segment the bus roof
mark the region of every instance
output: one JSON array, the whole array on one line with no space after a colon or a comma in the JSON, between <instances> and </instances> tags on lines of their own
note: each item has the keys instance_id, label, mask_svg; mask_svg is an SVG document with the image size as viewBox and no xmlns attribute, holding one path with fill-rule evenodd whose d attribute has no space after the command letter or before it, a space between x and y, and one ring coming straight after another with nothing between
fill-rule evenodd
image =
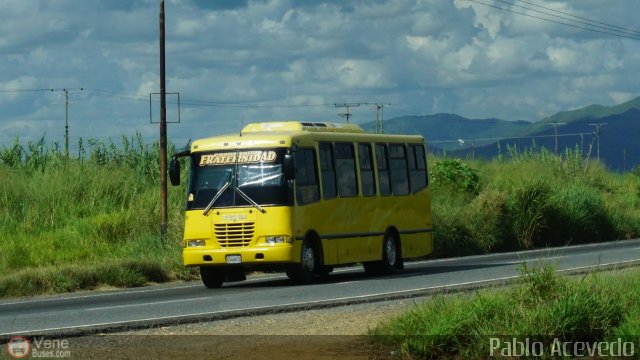
<instances>
[{"instance_id":1,"label":"bus roof","mask_svg":"<svg viewBox=\"0 0 640 360\"><path fill-rule=\"evenodd\" d=\"M229 134L200 139L193 142L191 148L192 152L213 150L243 148L274 147L290 147L296 138L311 137L326 140L330 138L336 141L378 141L382 142L405 141L424 141L421 135L410 136L404 135L387 135L366 133L360 126L353 124L343 124L319 122L281 121L279 122L259 122L246 125L239 134Z\"/></svg>"},{"instance_id":2,"label":"bus roof","mask_svg":"<svg viewBox=\"0 0 640 360\"><path fill-rule=\"evenodd\" d=\"M284 122L262 122L249 124L243 128L242 132L243 134L260 132L261 133L284 132L297 132L301 131L322 132L358 133L364 133L363 129L357 125L348 123L342 124L319 122L309 122L288 121Z\"/></svg>"}]
</instances>

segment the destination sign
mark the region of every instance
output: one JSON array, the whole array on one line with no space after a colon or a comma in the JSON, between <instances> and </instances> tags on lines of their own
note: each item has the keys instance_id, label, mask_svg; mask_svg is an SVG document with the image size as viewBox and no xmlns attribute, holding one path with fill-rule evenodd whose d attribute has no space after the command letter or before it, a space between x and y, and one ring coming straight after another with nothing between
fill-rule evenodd
<instances>
[{"instance_id":1,"label":"destination sign","mask_svg":"<svg viewBox=\"0 0 640 360\"><path fill-rule=\"evenodd\" d=\"M245 164L267 162L274 162L277 156L275 151L242 151L238 152L228 152L202 155L200 161L199 166L212 166L232 164L238 163L239 164Z\"/></svg>"}]
</instances>

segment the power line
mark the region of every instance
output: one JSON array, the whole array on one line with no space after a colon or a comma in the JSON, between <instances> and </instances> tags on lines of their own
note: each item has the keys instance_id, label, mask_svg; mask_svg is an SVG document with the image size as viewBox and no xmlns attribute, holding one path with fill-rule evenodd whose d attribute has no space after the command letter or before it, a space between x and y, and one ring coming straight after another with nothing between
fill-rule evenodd
<instances>
[{"instance_id":1,"label":"power line","mask_svg":"<svg viewBox=\"0 0 640 360\"><path fill-rule=\"evenodd\" d=\"M247 101L243 102L235 101L221 101L194 99L181 99L181 106L194 107L206 107L239 108L294 108L317 107L328 107L335 105L332 103L302 104L271 104L260 102L255 102ZM148 98L140 96L104 90L92 89L87 89L88 91L100 94L100 96L111 96L134 100L137 101L148 101Z\"/></svg>"},{"instance_id":2,"label":"power line","mask_svg":"<svg viewBox=\"0 0 640 360\"><path fill-rule=\"evenodd\" d=\"M52 89L46 88L41 88L37 89L4 89L0 90L0 93L11 93L30 92L37 92L52 91Z\"/></svg>"},{"instance_id":3,"label":"power line","mask_svg":"<svg viewBox=\"0 0 640 360\"><path fill-rule=\"evenodd\" d=\"M334 104L327 103L311 104L276 104L254 103L244 103L222 102L207 101L197 100L185 100L181 103L186 106L199 107L216 107L239 108L293 108L316 107L325 107L334 106Z\"/></svg>"},{"instance_id":4,"label":"power line","mask_svg":"<svg viewBox=\"0 0 640 360\"><path fill-rule=\"evenodd\" d=\"M558 10L549 8L541 5L536 4L523 0L516 0L530 5L548 10L556 12L561 14L570 16L579 19L608 26L609 27L616 28L624 31L633 33L640 34L640 32L635 30L630 29L621 27L614 25L586 18L575 15Z\"/></svg>"},{"instance_id":5,"label":"power line","mask_svg":"<svg viewBox=\"0 0 640 360\"><path fill-rule=\"evenodd\" d=\"M65 98L65 123L64 144L64 148L65 154L68 159L69 155L69 125L68 121L69 107L69 93L82 91L85 89L81 87L79 88L45 88L23 89L4 89L0 90L0 93L12 93L35 92L64 92Z\"/></svg>"},{"instance_id":6,"label":"power line","mask_svg":"<svg viewBox=\"0 0 640 360\"><path fill-rule=\"evenodd\" d=\"M539 138L549 138L557 136L555 135L532 135L534 136L511 137L482 138L466 139L468 142L469 140L476 141L491 141L514 140L534 139ZM465 139L454 139L456 140L445 140L427 141L428 144L451 143L460 143L461 141L464 145ZM557 137L561 137L580 136L584 135L586 133L568 133L566 134L558 134Z\"/></svg>"},{"instance_id":7,"label":"power line","mask_svg":"<svg viewBox=\"0 0 640 360\"><path fill-rule=\"evenodd\" d=\"M613 32L604 31L577 25L555 20L533 15L494 5L485 3L477 0L466 0L471 2L501 10L506 11L525 16L562 25L568 26L580 29L609 35L614 36L636 40L640 40L640 37L637 37L629 35L625 35Z\"/></svg>"},{"instance_id":8,"label":"power line","mask_svg":"<svg viewBox=\"0 0 640 360\"><path fill-rule=\"evenodd\" d=\"M329 103L295 104L271 104L263 102L239 101L223 101L192 99L181 99L180 106L188 107L207 107L230 108L264 109L287 108L301 108L324 107L344 107L345 104ZM141 96L114 91L90 88L81 88L78 90L84 90L84 92L91 96L120 98L120 99L144 102L149 102L148 96ZM0 92L16 92L39 91L62 91L65 89L47 89L22 89L0 90ZM375 104L364 102L357 105L391 105L389 104ZM168 101L167 103L176 104L178 102ZM348 121L352 114L347 110L349 112ZM351 107L356 107L352 104L347 104ZM158 100L152 98L152 101L157 102ZM66 89L70 91L79 89ZM347 117L345 113L340 116ZM378 113L382 109L378 107Z\"/></svg>"},{"instance_id":9,"label":"power line","mask_svg":"<svg viewBox=\"0 0 640 360\"><path fill-rule=\"evenodd\" d=\"M613 29L619 27L604 23L603 23L580 17L567 13L557 11L549 8L541 7L553 12L557 12L571 17L562 16L547 12L534 9L507 1L503 0L493 0L495 1L516 7L542 14L562 19L593 27L604 29L609 31L618 32L626 35L639 36L640 32L635 31L626 29L622 30ZM537 5L531 3L525 2L525 3L535 6ZM573 19L569 17L580 19L580 20ZM602 24L607 26L597 25Z\"/></svg>"}]
</instances>

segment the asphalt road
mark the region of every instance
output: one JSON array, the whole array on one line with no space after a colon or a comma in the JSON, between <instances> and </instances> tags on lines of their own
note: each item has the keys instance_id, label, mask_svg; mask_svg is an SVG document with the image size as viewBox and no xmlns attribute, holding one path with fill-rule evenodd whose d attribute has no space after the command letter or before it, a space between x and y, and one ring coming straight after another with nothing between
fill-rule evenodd
<instances>
[{"instance_id":1,"label":"asphalt road","mask_svg":"<svg viewBox=\"0 0 640 360\"><path fill-rule=\"evenodd\" d=\"M524 261L530 264L540 260L556 264L560 271L581 272L604 267L608 268L640 264L640 239L553 249L413 262L407 262L404 270L394 275L381 277L367 277L360 266L338 269L324 282L308 285L294 285L282 274L265 274L250 276L245 282L227 283L221 289L207 290L200 282L174 283L114 291L88 292L54 296L13 299L0 301L0 336L48 334L70 335L176 323L219 319L240 316L307 309L427 295L435 292L457 291L513 281L518 278L518 269Z\"/></svg>"}]
</instances>

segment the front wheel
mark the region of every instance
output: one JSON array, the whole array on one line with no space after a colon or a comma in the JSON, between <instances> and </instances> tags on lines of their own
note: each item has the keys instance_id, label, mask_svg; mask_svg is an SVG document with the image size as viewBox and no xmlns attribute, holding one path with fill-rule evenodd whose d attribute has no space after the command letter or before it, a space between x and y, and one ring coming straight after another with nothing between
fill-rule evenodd
<instances>
[{"instance_id":1,"label":"front wheel","mask_svg":"<svg viewBox=\"0 0 640 360\"><path fill-rule=\"evenodd\" d=\"M215 267L201 266L200 271L201 279L205 287L212 289L213 288L220 288L225 280L225 272L223 268Z\"/></svg>"},{"instance_id":2,"label":"front wheel","mask_svg":"<svg viewBox=\"0 0 640 360\"><path fill-rule=\"evenodd\" d=\"M301 260L300 264L296 264L289 268L286 273L289 278L297 283L308 283L312 282L317 272L321 265L318 260L318 254L315 248L311 242L304 240L301 251Z\"/></svg>"}]
</instances>

